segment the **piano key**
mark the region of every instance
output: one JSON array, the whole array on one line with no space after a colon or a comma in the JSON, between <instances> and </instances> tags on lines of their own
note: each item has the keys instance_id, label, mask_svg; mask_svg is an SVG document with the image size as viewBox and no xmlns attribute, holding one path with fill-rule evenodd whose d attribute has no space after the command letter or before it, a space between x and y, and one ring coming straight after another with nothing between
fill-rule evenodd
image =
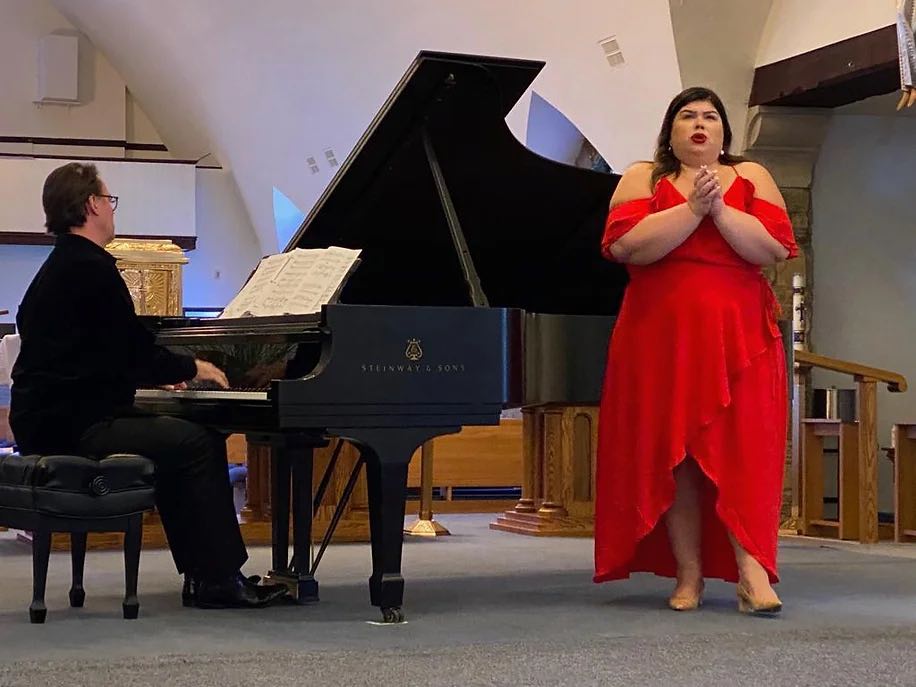
<instances>
[{"instance_id":1,"label":"piano key","mask_svg":"<svg viewBox=\"0 0 916 687\"><path fill-rule=\"evenodd\" d=\"M136 400L168 399L194 401L203 400L214 400L230 402L235 401L252 401L269 402L268 391L264 390L179 390L149 389L139 389L136 394Z\"/></svg>"}]
</instances>

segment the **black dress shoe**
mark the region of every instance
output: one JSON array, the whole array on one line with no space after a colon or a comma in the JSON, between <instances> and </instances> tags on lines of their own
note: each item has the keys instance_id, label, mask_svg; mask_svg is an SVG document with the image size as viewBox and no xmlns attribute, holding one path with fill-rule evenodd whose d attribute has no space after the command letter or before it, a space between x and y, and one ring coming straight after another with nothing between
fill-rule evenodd
<instances>
[{"instance_id":1,"label":"black dress shoe","mask_svg":"<svg viewBox=\"0 0 916 687\"><path fill-rule=\"evenodd\" d=\"M183 607L190 607L194 606L196 602L197 590L199 583L198 579L189 574L185 574L183 580L183 584L181 596ZM274 588L279 589L281 585L268 585L260 586L261 577L257 575L251 575L243 578L245 584L260 589L266 589L271 592Z\"/></svg>"},{"instance_id":2,"label":"black dress shoe","mask_svg":"<svg viewBox=\"0 0 916 687\"><path fill-rule=\"evenodd\" d=\"M257 585L252 583L240 573L221 580L216 581L200 580L197 585L194 603L198 608L258 608L266 606L286 595L288 590L282 585Z\"/></svg>"}]
</instances>

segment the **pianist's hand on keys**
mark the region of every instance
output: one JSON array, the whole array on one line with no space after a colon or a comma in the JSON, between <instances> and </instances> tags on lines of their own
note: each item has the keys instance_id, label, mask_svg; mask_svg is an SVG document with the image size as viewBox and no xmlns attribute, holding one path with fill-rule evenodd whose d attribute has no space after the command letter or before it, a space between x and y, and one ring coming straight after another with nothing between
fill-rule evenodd
<instances>
[{"instance_id":1,"label":"pianist's hand on keys","mask_svg":"<svg viewBox=\"0 0 916 687\"><path fill-rule=\"evenodd\" d=\"M197 359L195 361L197 368L197 374L193 381L198 382L212 382L224 389L229 389L229 382L224 372L213 364L203 360Z\"/></svg>"}]
</instances>

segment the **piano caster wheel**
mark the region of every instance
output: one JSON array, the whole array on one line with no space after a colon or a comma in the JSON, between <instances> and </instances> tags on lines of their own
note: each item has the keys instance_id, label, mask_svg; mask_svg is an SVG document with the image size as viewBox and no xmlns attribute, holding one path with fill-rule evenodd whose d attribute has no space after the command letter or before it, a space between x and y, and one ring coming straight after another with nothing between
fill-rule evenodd
<instances>
[{"instance_id":1,"label":"piano caster wheel","mask_svg":"<svg viewBox=\"0 0 916 687\"><path fill-rule=\"evenodd\" d=\"M393 608L382 608L383 620L384 623L399 623L404 622L404 616L401 608L397 607Z\"/></svg>"}]
</instances>

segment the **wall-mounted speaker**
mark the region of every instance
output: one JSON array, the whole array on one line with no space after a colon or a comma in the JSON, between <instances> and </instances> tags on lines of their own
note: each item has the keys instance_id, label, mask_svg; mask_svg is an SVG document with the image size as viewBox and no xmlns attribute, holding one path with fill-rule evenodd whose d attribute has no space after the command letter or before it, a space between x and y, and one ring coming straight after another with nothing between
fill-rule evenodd
<instances>
[{"instance_id":1,"label":"wall-mounted speaker","mask_svg":"<svg viewBox=\"0 0 916 687\"><path fill-rule=\"evenodd\" d=\"M79 36L50 34L39 39L38 60L38 86L36 103L79 103L78 85Z\"/></svg>"}]
</instances>

